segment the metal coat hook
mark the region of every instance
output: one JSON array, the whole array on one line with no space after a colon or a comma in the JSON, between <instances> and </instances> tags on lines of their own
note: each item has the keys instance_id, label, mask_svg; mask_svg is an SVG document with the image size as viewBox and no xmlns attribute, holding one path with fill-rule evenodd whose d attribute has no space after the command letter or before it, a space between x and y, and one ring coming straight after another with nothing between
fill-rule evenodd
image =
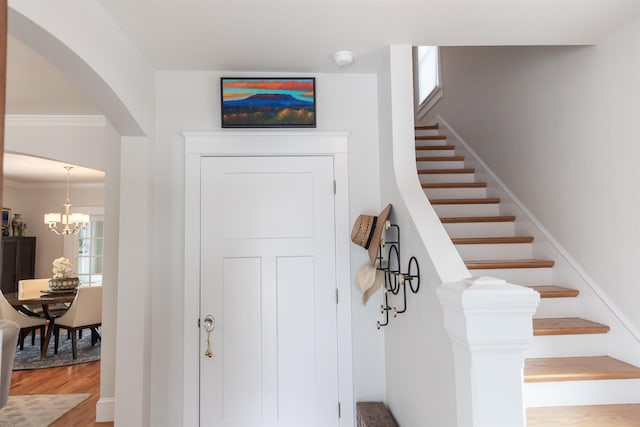
<instances>
[{"instance_id":1,"label":"metal coat hook","mask_svg":"<svg viewBox=\"0 0 640 427\"><path fill-rule=\"evenodd\" d=\"M377 260L377 269L384 271L384 285L383 290L384 298L384 302L380 307L380 311L384 318L382 322L378 321L376 325L378 329L389 324L389 312L391 311L394 318L407 311L407 288L414 294L418 292L420 287L420 276L419 265L417 260L413 255L409 260L406 272L402 273L400 265L401 255L400 251L401 247L400 242L400 227L387 221L385 224L385 230L390 231L394 240L389 240L381 239ZM401 308L389 305L389 293L396 295L402 293L402 304ZM388 245L387 258L384 257L384 250Z\"/></svg>"}]
</instances>

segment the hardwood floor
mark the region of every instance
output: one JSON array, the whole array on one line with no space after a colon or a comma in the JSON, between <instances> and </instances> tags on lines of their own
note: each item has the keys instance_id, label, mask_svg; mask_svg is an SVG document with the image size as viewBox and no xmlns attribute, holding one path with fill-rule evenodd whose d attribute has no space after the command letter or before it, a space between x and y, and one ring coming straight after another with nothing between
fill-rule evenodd
<instances>
[{"instance_id":1,"label":"hardwood floor","mask_svg":"<svg viewBox=\"0 0 640 427\"><path fill-rule=\"evenodd\" d=\"M63 367L13 372L10 395L47 394L58 394L91 393L91 397L50 425L52 427L68 427L72 426L83 427L106 427L113 426L113 423L95 423L96 409L96 404L99 398L100 372L100 361L87 363Z\"/></svg>"}]
</instances>

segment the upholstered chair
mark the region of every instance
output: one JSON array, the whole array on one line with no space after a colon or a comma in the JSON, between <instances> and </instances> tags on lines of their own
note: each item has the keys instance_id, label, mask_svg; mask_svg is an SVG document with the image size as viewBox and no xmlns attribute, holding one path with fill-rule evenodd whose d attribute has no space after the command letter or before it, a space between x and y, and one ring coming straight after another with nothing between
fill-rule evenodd
<instances>
[{"instance_id":1,"label":"upholstered chair","mask_svg":"<svg viewBox=\"0 0 640 427\"><path fill-rule=\"evenodd\" d=\"M7 403L10 389L13 365L20 328L17 323L6 320L0 320L0 392L0 408L4 407Z\"/></svg>"},{"instance_id":2,"label":"upholstered chair","mask_svg":"<svg viewBox=\"0 0 640 427\"><path fill-rule=\"evenodd\" d=\"M77 359L77 335L76 331L87 328L91 329L92 337L92 346L100 337L97 328L101 326L102 312L102 286L94 286L90 287L79 287L74 300L66 313L55 320L54 329L55 340L54 343L54 353L57 353L59 340L59 333L60 329L66 329L71 331L72 343L72 353L73 359Z\"/></svg>"},{"instance_id":3,"label":"upholstered chair","mask_svg":"<svg viewBox=\"0 0 640 427\"><path fill-rule=\"evenodd\" d=\"M46 291L50 289L49 284L49 278L45 278L41 279L24 279L18 281L18 299L39 298L44 293L41 291ZM64 313L68 308L68 304L61 303L57 304L49 305L49 312L51 313L56 317ZM29 306L29 309L37 313L42 313L42 306Z\"/></svg>"},{"instance_id":4,"label":"upholstered chair","mask_svg":"<svg viewBox=\"0 0 640 427\"><path fill-rule=\"evenodd\" d=\"M34 330L39 330L41 345L44 339L45 327L47 324L48 320L43 318L25 315L17 310L10 304L9 304L4 295L0 291L0 319L8 320L17 323L20 328L19 337L20 347L21 351L24 347L24 337Z\"/></svg>"},{"instance_id":5,"label":"upholstered chair","mask_svg":"<svg viewBox=\"0 0 640 427\"><path fill-rule=\"evenodd\" d=\"M48 281L49 282L48 277L43 279L24 279L18 281L18 298L21 299L33 298L37 298L41 296L41 291L49 289Z\"/></svg>"}]
</instances>

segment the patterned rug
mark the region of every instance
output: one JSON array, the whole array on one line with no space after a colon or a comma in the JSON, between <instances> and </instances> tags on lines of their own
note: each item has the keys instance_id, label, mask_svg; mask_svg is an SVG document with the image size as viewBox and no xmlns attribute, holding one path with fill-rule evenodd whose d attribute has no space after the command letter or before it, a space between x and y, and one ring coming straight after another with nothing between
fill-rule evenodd
<instances>
[{"instance_id":1,"label":"patterned rug","mask_svg":"<svg viewBox=\"0 0 640 427\"><path fill-rule=\"evenodd\" d=\"M100 340L95 346L91 346L91 334L87 329L83 333L83 338L78 340L77 345L77 359L73 361L72 356L71 339L68 339L65 332L61 333L60 338L58 353L54 355L54 340L52 336L46 356L40 359L40 344L39 333L37 336L34 345L31 345L31 336L27 337L25 340L24 350L17 350L14 362L13 370L23 370L48 368L83 363L100 359Z\"/></svg>"},{"instance_id":2,"label":"patterned rug","mask_svg":"<svg viewBox=\"0 0 640 427\"><path fill-rule=\"evenodd\" d=\"M58 395L32 395L10 396L7 404L4 408L0 409L0 427L46 427L72 409L91 396L88 392L84 394Z\"/></svg>"}]
</instances>

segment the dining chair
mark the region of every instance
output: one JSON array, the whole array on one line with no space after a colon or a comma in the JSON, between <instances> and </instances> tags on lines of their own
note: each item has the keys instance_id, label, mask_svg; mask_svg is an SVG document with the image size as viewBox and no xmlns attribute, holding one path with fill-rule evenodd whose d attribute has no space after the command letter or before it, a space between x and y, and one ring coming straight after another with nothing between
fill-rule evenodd
<instances>
[{"instance_id":1,"label":"dining chair","mask_svg":"<svg viewBox=\"0 0 640 427\"><path fill-rule=\"evenodd\" d=\"M6 299L4 295L0 291L0 319L7 320L17 323L20 328L19 337L20 350L24 350L24 338L31 332L38 329L40 333L40 338L41 346L44 339L45 327L47 324L48 320L43 318L25 315L13 307Z\"/></svg>"},{"instance_id":2,"label":"dining chair","mask_svg":"<svg viewBox=\"0 0 640 427\"><path fill-rule=\"evenodd\" d=\"M49 283L50 278L45 278L41 279L24 279L18 281L18 295L19 299L38 298L42 295L42 291L46 291L50 290ZM65 312L69 306L63 303L50 305L48 310L56 316ZM33 307L32 311L38 313L42 312L41 306Z\"/></svg>"},{"instance_id":3,"label":"dining chair","mask_svg":"<svg viewBox=\"0 0 640 427\"><path fill-rule=\"evenodd\" d=\"M0 335L1 341L0 345L1 349L0 354L0 408L3 408L7 404L10 388L13 365L20 328L17 323L6 320L0 320Z\"/></svg>"},{"instance_id":4,"label":"dining chair","mask_svg":"<svg viewBox=\"0 0 640 427\"><path fill-rule=\"evenodd\" d=\"M41 291L49 289L49 278L45 278L41 279L24 279L18 281L18 295L19 299L37 298L41 295Z\"/></svg>"},{"instance_id":5,"label":"dining chair","mask_svg":"<svg viewBox=\"0 0 640 427\"><path fill-rule=\"evenodd\" d=\"M87 328L91 330L92 338L91 342L93 346L97 340L101 338L97 328L101 326L102 312L102 286L89 286L87 287L79 287L74 300L65 314L55 319L54 328L54 353L57 354L59 339L59 333L60 329L65 329L71 331L72 345L72 355L73 359L77 359L77 335L76 331Z\"/></svg>"}]
</instances>

